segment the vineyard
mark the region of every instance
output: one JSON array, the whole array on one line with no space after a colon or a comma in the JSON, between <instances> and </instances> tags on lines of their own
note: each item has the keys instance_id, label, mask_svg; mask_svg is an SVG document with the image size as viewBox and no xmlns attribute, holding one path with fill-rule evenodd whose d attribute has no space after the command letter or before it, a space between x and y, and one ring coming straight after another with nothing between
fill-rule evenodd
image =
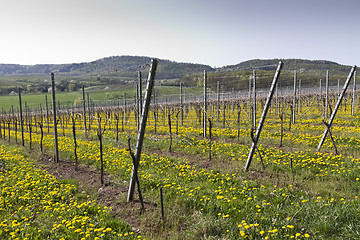
<instances>
[{"instance_id":1,"label":"vineyard","mask_svg":"<svg viewBox=\"0 0 360 240\"><path fill-rule=\"evenodd\" d=\"M334 90L308 94L299 92L278 94L256 94L255 87L244 95L225 94L209 96L204 83L204 95L196 99L184 98L181 85L176 100L153 98L147 113L146 129L141 152L137 143L144 117L147 96L141 97L143 89L141 85L135 100L113 102L111 106L95 106L83 95L83 105L57 109L44 102L40 108L22 111L21 94L19 112L10 111L1 115L0 124L0 238L7 239L244 239L358 239L360 234L360 202L359 198L360 182L360 104L355 87L341 92ZM129 186L132 178L137 182L133 198L129 196ZM326 128L328 132L320 148L319 144ZM339 104L332 123L328 122L336 108ZM141 154L139 164L134 160L137 154ZM356 76L349 73L349 81ZM254 151L249 163L250 150ZM264 125L258 128L263 119Z\"/></svg>"}]
</instances>

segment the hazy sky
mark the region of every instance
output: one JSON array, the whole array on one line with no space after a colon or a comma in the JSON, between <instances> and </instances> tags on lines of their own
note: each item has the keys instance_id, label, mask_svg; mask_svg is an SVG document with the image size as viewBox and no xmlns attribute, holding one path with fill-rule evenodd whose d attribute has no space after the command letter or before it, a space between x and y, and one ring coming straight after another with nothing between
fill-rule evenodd
<instances>
[{"instance_id":1,"label":"hazy sky","mask_svg":"<svg viewBox=\"0 0 360 240\"><path fill-rule=\"evenodd\" d=\"M249 59L288 58L321 59L334 61L348 65L360 65L360 0L189 0L0 0L1 13L0 18L0 63L34 64L86 62L109 56L124 55L134 55L155 57L174 61L200 63L218 67L235 64Z\"/></svg>"}]
</instances>

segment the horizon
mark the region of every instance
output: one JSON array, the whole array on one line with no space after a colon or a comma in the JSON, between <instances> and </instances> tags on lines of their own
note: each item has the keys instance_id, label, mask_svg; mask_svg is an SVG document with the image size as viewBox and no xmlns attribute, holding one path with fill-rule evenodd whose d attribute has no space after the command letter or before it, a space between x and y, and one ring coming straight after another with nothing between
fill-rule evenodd
<instances>
[{"instance_id":1,"label":"horizon","mask_svg":"<svg viewBox=\"0 0 360 240\"><path fill-rule=\"evenodd\" d=\"M347 65L360 65L360 50L358 46L360 19L358 17L360 9L360 1L356 0L337 1L333 0L305 0L300 2L291 0L256 0L252 1L238 0L226 0L221 2L214 0L181 1L157 0L150 2L143 0L136 1L116 0L81 0L73 1L67 0L59 1L35 0L31 1L21 0L4 0L2 6L5 11L0 17L0 21L4 23L2 27L2 38L0 42L0 62L6 64L34 65L41 64L63 64L89 62L109 56L155 56L160 59L166 59L178 62L203 64L216 68L227 66L254 59L292 59L325 60Z\"/></svg>"}]
</instances>

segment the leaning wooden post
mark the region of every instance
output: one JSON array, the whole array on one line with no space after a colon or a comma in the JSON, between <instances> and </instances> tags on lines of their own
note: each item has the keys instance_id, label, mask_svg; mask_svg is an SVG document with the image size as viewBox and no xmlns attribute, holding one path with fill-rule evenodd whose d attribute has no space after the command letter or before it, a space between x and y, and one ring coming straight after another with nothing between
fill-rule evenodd
<instances>
[{"instance_id":1,"label":"leaning wooden post","mask_svg":"<svg viewBox=\"0 0 360 240\"><path fill-rule=\"evenodd\" d=\"M356 93L356 70L354 73L353 91L352 100L352 106L351 115L354 115L355 109L355 103L356 95L355 97Z\"/></svg>"},{"instance_id":2,"label":"leaning wooden post","mask_svg":"<svg viewBox=\"0 0 360 240\"><path fill-rule=\"evenodd\" d=\"M19 94L18 92L19 96L19 100L20 114L20 118L21 130L22 142L22 146L24 146L24 129L23 120L22 107L21 94L21 90L22 89L18 88Z\"/></svg>"},{"instance_id":3,"label":"leaning wooden post","mask_svg":"<svg viewBox=\"0 0 360 240\"><path fill-rule=\"evenodd\" d=\"M245 172L249 169L252 159L255 149L256 151L256 146L259 139L262 128L265 121L266 116L274 93L275 87L279 77L283 63L284 62L280 61L277 68L272 84L270 88L269 94L266 101L260 120L257 128L255 134L250 151L248 157L245 167Z\"/></svg>"},{"instance_id":4,"label":"leaning wooden post","mask_svg":"<svg viewBox=\"0 0 360 240\"><path fill-rule=\"evenodd\" d=\"M143 111L141 117L140 125L140 129L138 133L137 143L136 144L135 161L134 161L137 166L133 166L132 171L130 182L130 186L129 187L127 200L128 202L133 200L134 192L135 188L136 180L134 176L138 174L134 172L136 168L137 171L139 165L142 148L144 137L149 108L150 106L152 91L154 84L155 75L158 61L156 59L152 59L151 67L150 68L148 78L144 104Z\"/></svg>"},{"instance_id":5,"label":"leaning wooden post","mask_svg":"<svg viewBox=\"0 0 360 240\"><path fill-rule=\"evenodd\" d=\"M203 105L204 103L203 116L203 135L204 139L206 137L207 125L207 73L205 69L204 72L204 101Z\"/></svg>"},{"instance_id":6,"label":"leaning wooden post","mask_svg":"<svg viewBox=\"0 0 360 240\"><path fill-rule=\"evenodd\" d=\"M82 90L83 106L83 116L84 130L85 138L87 138L87 133L86 118L86 103L85 94L84 85L82 86Z\"/></svg>"},{"instance_id":7,"label":"leaning wooden post","mask_svg":"<svg viewBox=\"0 0 360 240\"><path fill-rule=\"evenodd\" d=\"M347 89L351 79L355 72L357 67L354 65L351 70L345 83L342 91L340 96L339 97L335 107L330 117L326 126L326 128L319 143L317 150L319 151L324 142L327 135L334 119L339 108L343 98Z\"/></svg>"},{"instance_id":8,"label":"leaning wooden post","mask_svg":"<svg viewBox=\"0 0 360 240\"><path fill-rule=\"evenodd\" d=\"M52 89L52 96L53 114L53 121L54 137L55 155L55 162L59 162L59 156L58 141L57 124L56 111L56 107L55 90L55 86L54 73L51 73Z\"/></svg>"}]
</instances>

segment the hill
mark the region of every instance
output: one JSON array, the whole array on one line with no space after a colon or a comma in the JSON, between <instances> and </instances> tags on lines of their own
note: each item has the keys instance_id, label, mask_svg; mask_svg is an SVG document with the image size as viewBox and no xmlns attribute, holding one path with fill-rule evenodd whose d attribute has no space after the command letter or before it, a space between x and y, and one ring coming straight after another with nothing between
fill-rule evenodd
<instances>
[{"instance_id":1,"label":"hill","mask_svg":"<svg viewBox=\"0 0 360 240\"><path fill-rule=\"evenodd\" d=\"M130 56L112 56L89 62L66 64L45 64L29 65L7 64L0 64L0 95L6 95L16 90L17 87L22 87L26 93L32 93L47 92L50 86L49 79L50 73L54 71L57 84L58 91L71 91L78 90L83 84L85 87L94 86L106 87L112 89L117 88L121 88L125 85L134 85L134 82L137 78L139 69L143 74L145 79L151 59L150 57ZM201 73L205 70L210 71L216 70L209 66L201 64L185 63L181 63L168 60L158 59L158 65L156 77L159 81L159 85L173 85L178 83L178 79L184 75Z\"/></svg>"},{"instance_id":2,"label":"hill","mask_svg":"<svg viewBox=\"0 0 360 240\"><path fill-rule=\"evenodd\" d=\"M331 78L331 84L337 83L337 79L345 79L350 67L333 62L324 60L282 59L269 59L265 60L255 59L215 69L207 65L201 64L185 63L181 63L163 59L159 59L159 61L156 77L159 80L157 85L178 85L180 80L187 86L191 87L199 85L202 85L203 73L204 69L208 71L209 87L215 90L217 81L221 83L222 91L235 90L240 90L248 88L248 79L251 78L253 69L257 70L258 87L267 87L272 78L273 72L280 60L284 62L281 85L284 86L292 86L292 80L293 70L297 70L300 78L302 78L304 85L312 86L317 85L320 78L324 79L326 70L330 70ZM83 85L87 87L92 86L106 86L110 88L121 88L125 85L129 86L134 84L134 80L137 79L137 71L140 70L146 75L151 58L138 56L112 56L89 62L65 64L40 64L34 65L0 64L0 95L6 95L20 86L28 93L37 92L46 92L49 86L48 78L51 72L55 72L58 90L63 91L72 91L77 90Z\"/></svg>"},{"instance_id":3,"label":"hill","mask_svg":"<svg viewBox=\"0 0 360 240\"><path fill-rule=\"evenodd\" d=\"M342 65L335 62L324 60L316 60L294 59L267 59L265 60L255 59L251 60L245 61L235 65L231 65L218 69L219 72L226 71L253 70L252 69L269 71L270 70L275 70L277 65L279 61L283 61L284 65L283 70L287 70L291 71L296 70L300 72L307 72L324 71L328 70L335 74L344 74L348 72L349 66Z\"/></svg>"},{"instance_id":4,"label":"hill","mask_svg":"<svg viewBox=\"0 0 360 240\"><path fill-rule=\"evenodd\" d=\"M253 70L256 70L257 82L257 88L267 88L270 86L274 72L280 60L284 62L283 70L280 76L279 86L284 87L293 87L293 80L294 70L297 70L297 78L302 80L302 85L308 87L319 86L319 79L325 79L327 69L330 73L330 85L336 85L339 78L341 84L344 82L350 70L351 66L342 65L334 62L323 60L286 59L268 59L264 60L256 59L253 60L246 61L235 65L231 65L215 69L217 70L208 74L208 85L212 90L216 90L217 81L219 81L222 91L241 90L248 89L249 83L249 79L251 79L253 74ZM188 86L195 86L200 84L201 80L201 75L196 75L192 77L185 76L180 79Z\"/></svg>"},{"instance_id":5,"label":"hill","mask_svg":"<svg viewBox=\"0 0 360 240\"><path fill-rule=\"evenodd\" d=\"M137 75L137 70L144 70L151 60L151 57L129 56L114 56L95 60L97 61L79 63L65 64L45 64L29 65L7 64L0 64L0 76L9 76L14 75L18 76L25 75L38 75L51 74L49 73L54 72L61 76L75 76L90 75L113 74L131 78ZM180 63L167 60L159 59L159 67L157 71L157 76L160 78L177 78L187 74L190 72L193 73L201 72L204 70L213 71L214 69L209 66L201 64L185 63Z\"/></svg>"}]
</instances>

